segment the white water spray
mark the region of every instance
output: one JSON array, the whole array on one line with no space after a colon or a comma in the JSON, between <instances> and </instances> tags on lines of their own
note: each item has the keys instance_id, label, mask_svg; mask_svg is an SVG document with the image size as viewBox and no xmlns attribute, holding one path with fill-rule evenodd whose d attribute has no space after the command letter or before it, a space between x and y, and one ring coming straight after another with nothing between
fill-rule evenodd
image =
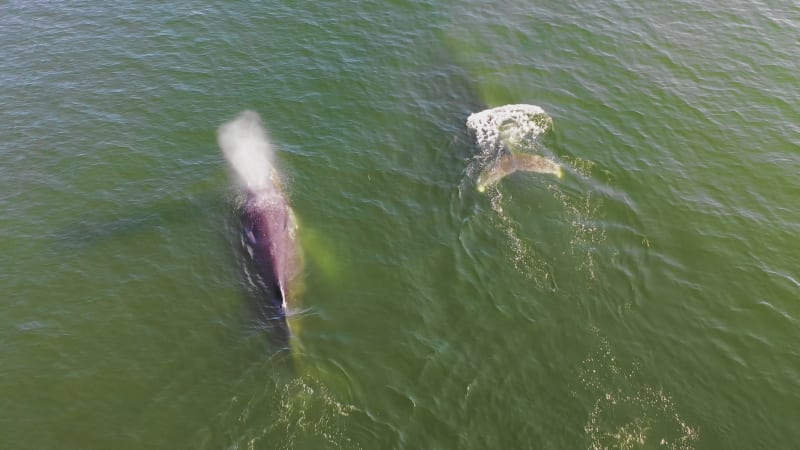
<instances>
[{"instance_id":1,"label":"white water spray","mask_svg":"<svg viewBox=\"0 0 800 450\"><path fill-rule=\"evenodd\" d=\"M247 191L256 192L273 189L278 182L277 174L274 169L275 149L270 142L267 132L258 113L250 110L245 110L232 120L221 125L218 130L218 144L241 184Z\"/></svg>"}]
</instances>

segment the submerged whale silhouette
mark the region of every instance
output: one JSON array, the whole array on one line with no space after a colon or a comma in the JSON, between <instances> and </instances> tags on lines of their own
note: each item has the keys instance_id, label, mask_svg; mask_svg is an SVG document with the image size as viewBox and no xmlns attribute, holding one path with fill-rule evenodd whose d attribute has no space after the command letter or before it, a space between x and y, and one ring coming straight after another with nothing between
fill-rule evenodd
<instances>
[{"instance_id":1,"label":"submerged whale silhouette","mask_svg":"<svg viewBox=\"0 0 800 450\"><path fill-rule=\"evenodd\" d=\"M239 182L244 197L239 209L243 227L243 245L250 258L256 277L249 274L252 282L260 291L264 304L261 309L267 317L262 318L279 322L279 328L287 334L285 342L288 346L288 326L285 321L287 309L292 293L292 285L299 272L300 258L296 234L297 224L274 162L275 150L269 141L268 135L257 112L246 110L230 121L220 126L218 130L218 144Z\"/></svg>"},{"instance_id":2,"label":"submerged whale silhouette","mask_svg":"<svg viewBox=\"0 0 800 450\"><path fill-rule=\"evenodd\" d=\"M527 152L522 149L532 149L538 136L548 131L552 126L552 120L539 106L523 104L514 104L489 109L469 115L466 124L468 129L473 135L482 153L483 158L490 161L478 176L477 188L481 193L489 186L497 183L503 178L517 171L522 171L553 174L560 178L563 174L561 167L556 161L537 154Z\"/></svg>"}]
</instances>

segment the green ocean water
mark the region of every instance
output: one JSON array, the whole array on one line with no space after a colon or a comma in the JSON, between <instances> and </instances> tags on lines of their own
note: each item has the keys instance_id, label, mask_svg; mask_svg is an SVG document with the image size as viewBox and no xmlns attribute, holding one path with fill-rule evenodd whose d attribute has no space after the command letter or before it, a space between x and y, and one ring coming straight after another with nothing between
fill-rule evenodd
<instances>
[{"instance_id":1,"label":"green ocean water","mask_svg":"<svg viewBox=\"0 0 800 450\"><path fill-rule=\"evenodd\" d=\"M792 449L800 443L800 214L800 5L786 0L566 2L387 1L118 3L6 1L0 7L0 448L17 449L489 449L663 448L668 449ZM277 352L268 334L255 320L242 261L232 182L216 144L216 128L245 108L258 110L271 132L296 216L306 262L301 303L294 306L292 355ZM517 172L482 194L470 169L478 151L464 127L468 114L512 102L539 105L553 118L553 128L538 144L565 168L564 178Z\"/></svg>"}]
</instances>

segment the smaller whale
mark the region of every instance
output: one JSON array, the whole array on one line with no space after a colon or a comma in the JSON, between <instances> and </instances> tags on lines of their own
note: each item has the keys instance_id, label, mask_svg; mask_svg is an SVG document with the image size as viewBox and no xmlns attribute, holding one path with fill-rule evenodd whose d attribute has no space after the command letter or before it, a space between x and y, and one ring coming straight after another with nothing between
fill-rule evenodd
<instances>
[{"instance_id":1,"label":"smaller whale","mask_svg":"<svg viewBox=\"0 0 800 450\"><path fill-rule=\"evenodd\" d=\"M468 118L466 124L481 151L480 161L489 161L478 176L477 189L482 193L488 187L497 183L505 177L518 171L552 174L560 178L564 176L561 167L556 161L541 155L533 153L538 147L537 140L538 136L547 132L552 128L552 119L539 106L523 104L514 104L489 109L472 114Z\"/></svg>"}]
</instances>

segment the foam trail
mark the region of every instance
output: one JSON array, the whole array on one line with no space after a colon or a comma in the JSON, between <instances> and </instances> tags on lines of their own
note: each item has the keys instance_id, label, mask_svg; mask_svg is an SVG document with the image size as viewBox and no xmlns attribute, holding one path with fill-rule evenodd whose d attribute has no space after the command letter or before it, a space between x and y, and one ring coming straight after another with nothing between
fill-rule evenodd
<instances>
[{"instance_id":1,"label":"foam trail","mask_svg":"<svg viewBox=\"0 0 800 450\"><path fill-rule=\"evenodd\" d=\"M220 126L218 130L218 144L241 184L247 191L256 192L272 189L275 184L273 177L275 177L274 163L275 149L271 144L259 114L250 110L245 110L232 120Z\"/></svg>"}]
</instances>

